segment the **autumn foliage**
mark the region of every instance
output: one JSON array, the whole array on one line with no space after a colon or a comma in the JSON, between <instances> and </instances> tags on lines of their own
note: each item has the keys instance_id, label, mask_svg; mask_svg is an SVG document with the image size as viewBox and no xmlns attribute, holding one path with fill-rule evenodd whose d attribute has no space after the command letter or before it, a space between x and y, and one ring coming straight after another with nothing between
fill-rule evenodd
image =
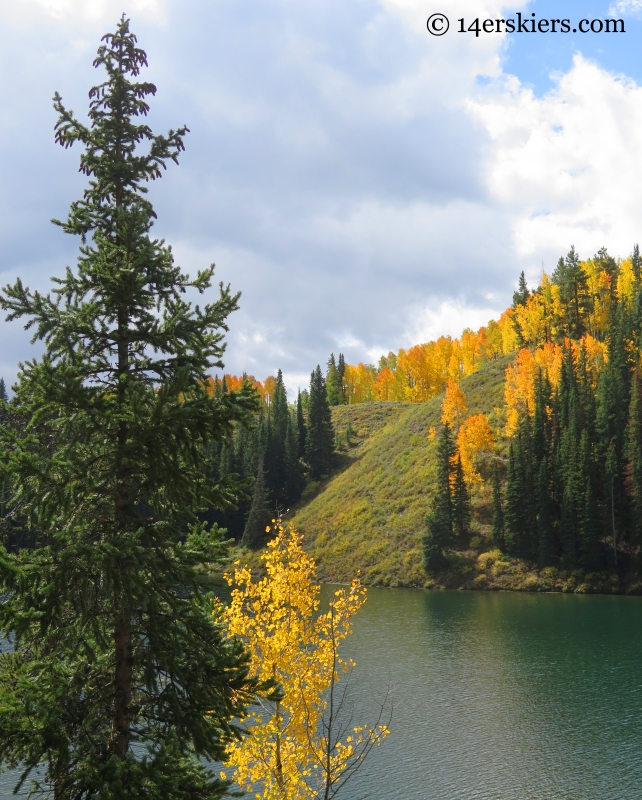
<instances>
[{"instance_id":1,"label":"autumn foliage","mask_svg":"<svg viewBox=\"0 0 642 800\"><path fill-rule=\"evenodd\" d=\"M226 580L233 587L231 602L223 613L230 633L242 640L251 655L251 674L262 683L273 681L277 692L270 698L264 696L243 721L248 734L230 748L226 763L236 784L261 800L307 800L314 797L333 797L342 782L359 764L372 747L380 744L388 733L387 725L355 726L341 734L337 711L340 702L339 681L354 669L354 662L339 655L339 645L352 632L352 619L365 601L365 589L356 578L349 588L335 591L326 612L320 613L320 586L316 583L315 562L302 548L302 538L291 525L287 529L277 520L273 529L275 536L268 544L263 560L266 576L256 581L249 569L238 564Z\"/></svg>"}]
</instances>

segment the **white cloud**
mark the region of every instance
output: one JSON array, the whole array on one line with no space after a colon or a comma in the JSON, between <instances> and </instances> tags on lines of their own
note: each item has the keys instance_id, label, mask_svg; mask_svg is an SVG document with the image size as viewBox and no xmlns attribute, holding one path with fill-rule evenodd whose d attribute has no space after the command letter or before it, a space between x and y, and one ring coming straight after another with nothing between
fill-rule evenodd
<instances>
[{"instance_id":1,"label":"white cloud","mask_svg":"<svg viewBox=\"0 0 642 800\"><path fill-rule=\"evenodd\" d=\"M459 337L465 328L476 330L485 325L492 319L498 319L499 315L503 309L472 307L459 300L449 300L441 303L437 306L426 308L418 314L413 324L409 326L406 332L407 346L431 341L443 336Z\"/></svg>"},{"instance_id":2,"label":"white cloud","mask_svg":"<svg viewBox=\"0 0 642 800\"><path fill-rule=\"evenodd\" d=\"M484 125L494 143L486 167L488 187L510 216L516 253L524 259L565 252L572 242L587 257L605 244L613 254L626 255L642 232L642 140L639 134L642 124L642 89L629 79L609 73L577 54L570 72L560 77L554 90L542 98L537 98L512 77L498 90L490 91L484 98L469 101L469 109Z\"/></svg>"},{"instance_id":3,"label":"white cloud","mask_svg":"<svg viewBox=\"0 0 642 800\"><path fill-rule=\"evenodd\" d=\"M618 2L612 3L609 8L609 14L614 17L630 15L633 16L639 16L642 12L642 0L618 0Z\"/></svg>"}]
</instances>

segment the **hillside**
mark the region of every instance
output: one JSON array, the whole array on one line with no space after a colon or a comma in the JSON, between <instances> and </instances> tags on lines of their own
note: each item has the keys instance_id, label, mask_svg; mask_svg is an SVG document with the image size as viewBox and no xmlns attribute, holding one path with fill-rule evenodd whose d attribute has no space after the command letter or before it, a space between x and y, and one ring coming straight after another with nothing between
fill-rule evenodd
<instances>
[{"instance_id":1,"label":"hillside","mask_svg":"<svg viewBox=\"0 0 642 800\"><path fill-rule=\"evenodd\" d=\"M294 518L318 564L320 577L325 580L348 581L358 568L367 584L394 586L423 586L426 580L422 567L421 536L424 529L424 518L430 504L435 473L436 443L428 440L429 428L439 424L442 395L422 404L375 402L333 408L333 420L340 439L344 440L349 425L354 432L346 452L341 455L339 471L320 486L311 488L318 493L298 510ZM491 362L477 372L461 381L460 386L466 395L470 414L486 413L495 428L503 427L503 379L509 356ZM488 532L490 520L490 494L487 486L473 496L475 530L483 535Z\"/></svg>"}]
</instances>

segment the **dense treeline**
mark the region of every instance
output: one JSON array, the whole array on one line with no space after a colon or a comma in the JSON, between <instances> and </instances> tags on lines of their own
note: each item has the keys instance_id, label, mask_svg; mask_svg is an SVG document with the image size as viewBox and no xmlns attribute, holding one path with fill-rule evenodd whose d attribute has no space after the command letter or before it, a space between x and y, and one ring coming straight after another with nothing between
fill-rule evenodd
<instances>
[{"instance_id":1,"label":"dense treeline","mask_svg":"<svg viewBox=\"0 0 642 800\"><path fill-rule=\"evenodd\" d=\"M283 513L299 499L308 481L316 481L331 470L335 438L328 399L328 385L318 365L311 375L309 391L299 392L296 403L289 406L281 369L274 380L260 384L251 378L237 379L230 376L212 380L210 387L213 394L219 397L243 384L254 385L263 398L253 428L239 427L232 436L210 446L212 463L216 465L212 478L221 482L237 477L243 477L248 494L238 504L223 511L212 510L203 516L224 526L230 535L253 549L263 546L266 540L266 528L274 517Z\"/></svg>"},{"instance_id":2,"label":"dense treeline","mask_svg":"<svg viewBox=\"0 0 642 800\"><path fill-rule=\"evenodd\" d=\"M642 292L638 246L628 260L616 261L603 249L592 259L581 261L573 247L559 262L551 278L543 274L537 290L530 292L522 272L510 316L521 349L507 370L505 383L507 455L495 449L491 478L493 489L493 545L510 554L544 566L593 571L613 565L638 567L642 542ZM456 473L460 457L446 424L440 434L438 487L424 538L425 566L434 571L443 564L444 550L466 546L466 534L455 509L463 496Z\"/></svg>"}]
</instances>

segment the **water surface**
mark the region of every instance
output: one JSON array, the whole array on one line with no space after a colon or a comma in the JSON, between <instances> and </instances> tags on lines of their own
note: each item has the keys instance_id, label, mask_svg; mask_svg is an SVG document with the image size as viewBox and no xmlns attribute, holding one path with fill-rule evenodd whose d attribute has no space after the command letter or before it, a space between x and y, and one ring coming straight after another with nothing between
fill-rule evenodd
<instances>
[{"instance_id":1,"label":"water surface","mask_svg":"<svg viewBox=\"0 0 642 800\"><path fill-rule=\"evenodd\" d=\"M356 620L355 632L345 647L357 662L353 692L364 722L373 717L390 679L395 688L392 734L370 758L339 800L518 800L640 800L642 796L642 598L459 592L438 593L408 590L372 589ZM0 776L0 800L12 797L8 776Z\"/></svg>"},{"instance_id":2,"label":"water surface","mask_svg":"<svg viewBox=\"0 0 642 800\"><path fill-rule=\"evenodd\" d=\"M429 592L402 590L371 590L350 646L358 665L363 704L377 705L366 687L383 686L390 675L395 685L395 704L391 736L370 759L345 795L352 800L365 796L377 800L553 800L639 800L642 796L642 598L500 593Z\"/></svg>"}]
</instances>

